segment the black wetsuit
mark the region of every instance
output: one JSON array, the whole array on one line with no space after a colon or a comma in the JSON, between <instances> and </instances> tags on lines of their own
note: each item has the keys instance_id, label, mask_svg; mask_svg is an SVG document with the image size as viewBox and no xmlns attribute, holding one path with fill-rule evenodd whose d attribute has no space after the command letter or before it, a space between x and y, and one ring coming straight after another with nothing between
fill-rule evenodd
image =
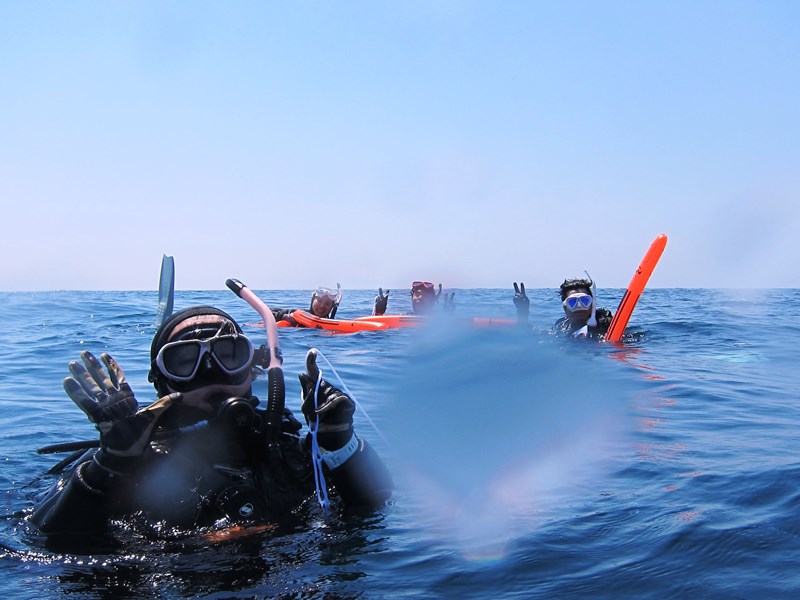
<instances>
[{"instance_id":1,"label":"black wetsuit","mask_svg":"<svg viewBox=\"0 0 800 600\"><path fill-rule=\"evenodd\" d=\"M268 445L264 433L235 431L213 421L153 442L144 455L124 472L113 474L99 467L93 459L96 450L88 451L73 469L56 483L34 510L30 520L45 534L102 534L112 519L134 517L148 525L158 525L185 530L204 526L253 525L280 522L313 496L314 480L308 441L299 435L300 424L287 409L284 414L279 444ZM359 440L358 448L346 462L332 470L325 468L328 484L346 506L377 507L391 495L391 478L383 463L364 440Z\"/></svg>"},{"instance_id":2,"label":"black wetsuit","mask_svg":"<svg viewBox=\"0 0 800 600\"><path fill-rule=\"evenodd\" d=\"M588 327L588 337L595 338L602 338L606 333L613 317L611 311L603 308L596 308L596 315L597 325L594 327ZM557 320L552 327L552 331L557 334L564 335L572 335L582 327L575 324L568 319L568 317L564 316Z\"/></svg>"},{"instance_id":3,"label":"black wetsuit","mask_svg":"<svg viewBox=\"0 0 800 600\"><path fill-rule=\"evenodd\" d=\"M276 322L280 322L282 320L288 322L293 327L307 327L307 326L299 323L293 318L293 313L298 310L303 310L311 316L317 318L319 318L310 311L310 309L282 309L279 308L271 310L276 320ZM331 316L326 316L325 318L334 318Z\"/></svg>"},{"instance_id":4,"label":"black wetsuit","mask_svg":"<svg viewBox=\"0 0 800 600\"><path fill-rule=\"evenodd\" d=\"M293 326L298 326L295 321L291 318L291 313L299 309L285 309L275 308L270 310L277 321L286 320L293 324Z\"/></svg>"}]
</instances>

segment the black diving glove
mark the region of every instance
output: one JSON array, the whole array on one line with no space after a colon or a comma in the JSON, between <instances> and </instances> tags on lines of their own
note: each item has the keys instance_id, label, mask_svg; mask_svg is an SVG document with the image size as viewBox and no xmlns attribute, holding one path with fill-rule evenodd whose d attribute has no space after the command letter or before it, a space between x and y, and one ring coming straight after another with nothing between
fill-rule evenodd
<instances>
[{"instance_id":1,"label":"black diving glove","mask_svg":"<svg viewBox=\"0 0 800 600\"><path fill-rule=\"evenodd\" d=\"M72 376L65 378L63 385L67 394L95 425L100 433L100 450L96 456L96 462L103 468L110 471L125 469L144 453L159 419L173 403L180 401L182 395L178 393L167 395L141 410L130 386L126 381L124 373L116 361L105 352L101 356L105 370L95 356L87 351L81 352L82 365L75 360L69 363L69 370Z\"/></svg>"},{"instance_id":2,"label":"black diving glove","mask_svg":"<svg viewBox=\"0 0 800 600\"><path fill-rule=\"evenodd\" d=\"M303 393L303 401L301 409L310 428L319 418L318 435L318 442L321 447L329 451L339 450L353 438L353 414L355 410L355 404L349 396L323 379L320 383L315 407L315 392L316 382L319 376L319 370L316 364L317 353L315 349L310 349L306 358L307 373L300 373L299 378Z\"/></svg>"},{"instance_id":3,"label":"black diving glove","mask_svg":"<svg viewBox=\"0 0 800 600\"><path fill-rule=\"evenodd\" d=\"M447 312L452 314L455 310L455 305L454 300L455 292L451 292L449 293L445 293L444 298L443 309Z\"/></svg>"},{"instance_id":4,"label":"black diving glove","mask_svg":"<svg viewBox=\"0 0 800 600\"><path fill-rule=\"evenodd\" d=\"M388 288L384 294L383 290L379 286L378 294L374 300L374 306L373 315L382 315L386 312L390 290Z\"/></svg>"},{"instance_id":5,"label":"black diving glove","mask_svg":"<svg viewBox=\"0 0 800 600\"><path fill-rule=\"evenodd\" d=\"M517 284L515 281L514 284L515 296L514 294L513 302L516 308L519 322L527 323L529 318L529 309L530 301L526 294L524 283Z\"/></svg>"}]
</instances>

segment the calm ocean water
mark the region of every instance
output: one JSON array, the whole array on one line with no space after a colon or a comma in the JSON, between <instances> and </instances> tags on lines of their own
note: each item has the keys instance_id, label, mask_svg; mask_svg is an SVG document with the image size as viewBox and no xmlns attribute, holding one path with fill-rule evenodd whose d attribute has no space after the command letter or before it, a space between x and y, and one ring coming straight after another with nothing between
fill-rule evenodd
<instances>
[{"instance_id":1,"label":"calm ocean water","mask_svg":"<svg viewBox=\"0 0 800 600\"><path fill-rule=\"evenodd\" d=\"M321 349L365 411L356 414L356 430L375 444L397 478L394 503L374 515L346 519L314 511L301 531L212 544L190 539L155 542L134 538L121 547L85 555L67 555L47 546L24 521L34 499L54 481L43 473L63 456L36 454L39 446L96 437L94 429L61 389L67 365L81 350L108 351L121 363L141 403L155 399L146 377L157 302L156 292L0 293L4 326L0 338L0 427L3 433L0 584L5 598L123 598L127 597L284 598L800 598L800 386L796 374L800 356L800 290L646 290L629 325L631 336L622 347L553 338L543 331L562 313L554 290L530 290L533 329L467 327L458 318L434 320L428 328L334 336L307 330L281 330L287 380L287 405L299 407L298 373L309 347ZM457 316L514 317L511 290L457 290ZM259 320L250 307L228 291L177 292L175 307L209 302L228 311L243 324ZM339 311L340 318L369 314L374 291L350 291ZM308 292L258 292L272 307L306 307ZM409 311L408 295L393 290L388 312ZM600 290L600 304L614 310L623 290ZM264 330L246 328L259 344Z\"/></svg>"}]
</instances>

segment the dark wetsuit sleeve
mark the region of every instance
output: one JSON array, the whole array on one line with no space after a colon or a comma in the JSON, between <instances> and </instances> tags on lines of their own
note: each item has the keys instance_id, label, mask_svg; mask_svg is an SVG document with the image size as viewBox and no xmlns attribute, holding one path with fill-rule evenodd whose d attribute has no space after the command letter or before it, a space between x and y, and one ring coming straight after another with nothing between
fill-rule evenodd
<instances>
[{"instance_id":1,"label":"dark wetsuit sleeve","mask_svg":"<svg viewBox=\"0 0 800 600\"><path fill-rule=\"evenodd\" d=\"M109 498L105 490L115 483L109 480L109 474L98 467L89 455L84 461L79 463L69 475L59 480L35 508L30 520L43 534L78 533L100 533L106 528L109 512Z\"/></svg>"},{"instance_id":2,"label":"dark wetsuit sleeve","mask_svg":"<svg viewBox=\"0 0 800 600\"><path fill-rule=\"evenodd\" d=\"M294 310L290 309L284 309L276 308L271 310L277 322L281 320L286 316L290 314Z\"/></svg>"},{"instance_id":3,"label":"dark wetsuit sleeve","mask_svg":"<svg viewBox=\"0 0 800 600\"><path fill-rule=\"evenodd\" d=\"M342 465L330 471L331 480L345 504L349 506L370 507L380 506L388 500L392 493L393 483L388 470L373 448L364 439L359 439L358 447L354 454Z\"/></svg>"},{"instance_id":4,"label":"dark wetsuit sleeve","mask_svg":"<svg viewBox=\"0 0 800 600\"><path fill-rule=\"evenodd\" d=\"M298 326L297 322L296 322L292 316L292 314L296 309L279 309L271 309L272 313L275 318L276 322L282 321L286 321L293 326Z\"/></svg>"}]
</instances>

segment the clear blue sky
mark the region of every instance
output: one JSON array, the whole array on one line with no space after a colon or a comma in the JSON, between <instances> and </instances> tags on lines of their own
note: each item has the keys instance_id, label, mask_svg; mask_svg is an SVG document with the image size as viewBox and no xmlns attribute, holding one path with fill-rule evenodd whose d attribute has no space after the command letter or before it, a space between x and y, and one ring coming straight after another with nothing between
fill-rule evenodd
<instances>
[{"instance_id":1,"label":"clear blue sky","mask_svg":"<svg viewBox=\"0 0 800 600\"><path fill-rule=\"evenodd\" d=\"M530 287L553 287L588 268L601 287L625 287L651 239L664 231L671 240L650 284L655 287L800 287L800 3L793 1L560 2L438 0L298 2L34 1L0 0L0 190L4 218L0 290L156 289L162 253L176 257L177 289L223 289L226 277L237 277L255 289L311 288L341 282L345 288L407 287L413 279L429 279L453 287L507 287L521 279Z\"/></svg>"}]
</instances>

